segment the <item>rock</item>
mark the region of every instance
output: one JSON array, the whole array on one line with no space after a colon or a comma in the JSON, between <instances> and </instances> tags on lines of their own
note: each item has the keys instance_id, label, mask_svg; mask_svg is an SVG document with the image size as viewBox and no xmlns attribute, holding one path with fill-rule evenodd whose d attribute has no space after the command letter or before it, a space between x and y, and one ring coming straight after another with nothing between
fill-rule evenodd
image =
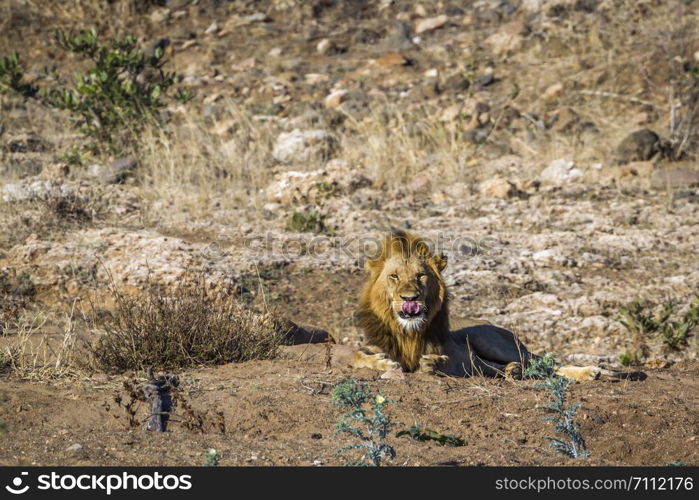
<instances>
[{"instance_id":1,"label":"rock","mask_svg":"<svg viewBox=\"0 0 699 500\"><path fill-rule=\"evenodd\" d=\"M456 93L460 93L468 89L470 85L469 80L464 77L462 73L457 73L446 78L442 86L445 91Z\"/></svg>"},{"instance_id":2,"label":"rock","mask_svg":"<svg viewBox=\"0 0 699 500\"><path fill-rule=\"evenodd\" d=\"M545 182L556 185L563 185L574 181L583 177L583 172L579 169L574 167L574 161L563 159L556 159L551 162L540 174L541 179Z\"/></svg>"},{"instance_id":3,"label":"rock","mask_svg":"<svg viewBox=\"0 0 699 500\"><path fill-rule=\"evenodd\" d=\"M278 137L274 146L272 154L273 158L282 163L303 162L307 162L315 158L325 159L333 154L337 146L337 142L330 134L323 130L309 130L303 131L299 129L295 129L287 133L281 133Z\"/></svg>"},{"instance_id":4,"label":"rock","mask_svg":"<svg viewBox=\"0 0 699 500\"><path fill-rule=\"evenodd\" d=\"M495 77L493 72L488 72L476 78L474 82L476 89L483 88L492 85L495 81Z\"/></svg>"},{"instance_id":5,"label":"rock","mask_svg":"<svg viewBox=\"0 0 699 500\"><path fill-rule=\"evenodd\" d=\"M348 91L344 89L339 89L331 92L325 99L324 103L327 108L336 108L340 106L344 100L348 93Z\"/></svg>"},{"instance_id":6,"label":"rock","mask_svg":"<svg viewBox=\"0 0 699 500\"><path fill-rule=\"evenodd\" d=\"M449 21L449 17L446 15L440 15L435 17L423 19L417 22L414 30L416 34L419 34L437 29L445 25Z\"/></svg>"},{"instance_id":7,"label":"rock","mask_svg":"<svg viewBox=\"0 0 699 500\"><path fill-rule=\"evenodd\" d=\"M168 20L170 16L171 11L167 8L155 8L151 13L149 17L150 21L154 24L159 24L164 22Z\"/></svg>"},{"instance_id":8,"label":"rock","mask_svg":"<svg viewBox=\"0 0 699 500\"><path fill-rule=\"evenodd\" d=\"M418 172L412 179L408 184L408 188L411 192L415 194L424 195L428 194L431 190L432 186L431 179L429 174L425 172Z\"/></svg>"},{"instance_id":9,"label":"rock","mask_svg":"<svg viewBox=\"0 0 699 500\"><path fill-rule=\"evenodd\" d=\"M415 44L412 42L411 37L410 29L408 24L400 20L396 20L386 36L381 43L382 50L398 52L402 50L410 50L415 48Z\"/></svg>"},{"instance_id":10,"label":"rock","mask_svg":"<svg viewBox=\"0 0 699 500\"><path fill-rule=\"evenodd\" d=\"M671 189L691 187L699 185L699 171L687 166L677 166L673 167L665 167L655 170L652 175L650 181L651 187L655 189Z\"/></svg>"},{"instance_id":11,"label":"rock","mask_svg":"<svg viewBox=\"0 0 699 500\"><path fill-rule=\"evenodd\" d=\"M351 194L358 189L369 186L372 182L367 178L353 170L343 162L333 160L327 163L325 168L307 172L291 171L283 172L276 175L273 181L266 189L267 199L273 203L279 203L287 205L301 203L316 203L321 200L334 196Z\"/></svg>"},{"instance_id":12,"label":"rock","mask_svg":"<svg viewBox=\"0 0 699 500\"><path fill-rule=\"evenodd\" d=\"M565 89L563 83L559 82L553 84L546 89L542 95L543 100L553 100L559 98L563 93Z\"/></svg>"},{"instance_id":13,"label":"rock","mask_svg":"<svg viewBox=\"0 0 699 500\"><path fill-rule=\"evenodd\" d=\"M2 200L8 203L12 203L52 199L65 199L71 197L74 193L70 185L58 181L46 180L33 180L22 182L4 184L2 191Z\"/></svg>"},{"instance_id":14,"label":"rock","mask_svg":"<svg viewBox=\"0 0 699 500\"><path fill-rule=\"evenodd\" d=\"M320 83L324 83L329 81L329 75L325 74L313 73L308 73L304 75L305 82L309 85L315 85Z\"/></svg>"},{"instance_id":15,"label":"rock","mask_svg":"<svg viewBox=\"0 0 699 500\"><path fill-rule=\"evenodd\" d=\"M558 132L566 132L573 128L573 126L579 122L579 115L571 108L566 106L558 109L551 113L549 116L551 120L551 129Z\"/></svg>"},{"instance_id":16,"label":"rock","mask_svg":"<svg viewBox=\"0 0 699 500\"><path fill-rule=\"evenodd\" d=\"M444 109L440 114L440 121L445 122L450 122L454 120L460 116L463 108L463 105L460 103L456 103Z\"/></svg>"},{"instance_id":17,"label":"rock","mask_svg":"<svg viewBox=\"0 0 699 500\"><path fill-rule=\"evenodd\" d=\"M218 23L214 20L207 28L204 32L205 35L211 35L216 34L219 30L220 32L220 27Z\"/></svg>"},{"instance_id":18,"label":"rock","mask_svg":"<svg viewBox=\"0 0 699 500\"><path fill-rule=\"evenodd\" d=\"M375 61L378 66L387 67L404 66L409 64L409 60L399 52L388 52Z\"/></svg>"},{"instance_id":19,"label":"rock","mask_svg":"<svg viewBox=\"0 0 699 500\"><path fill-rule=\"evenodd\" d=\"M633 161L645 161L650 160L662 153L663 147L660 137L654 131L647 129L640 129L630 134L622 140L615 152L615 159L618 164L624 164Z\"/></svg>"},{"instance_id":20,"label":"rock","mask_svg":"<svg viewBox=\"0 0 699 500\"><path fill-rule=\"evenodd\" d=\"M123 183L128 177L132 176L138 167L138 160L134 157L117 158L107 167L96 165L98 166L90 166L88 171L92 177L104 184L114 184Z\"/></svg>"},{"instance_id":21,"label":"rock","mask_svg":"<svg viewBox=\"0 0 699 500\"><path fill-rule=\"evenodd\" d=\"M323 39L318 42L316 46L316 50L319 55L328 55L334 53L336 49L335 44L331 40L327 39Z\"/></svg>"},{"instance_id":22,"label":"rock","mask_svg":"<svg viewBox=\"0 0 699 500\"><path fill-rule=\"evenodd\" d=\"M418 87L418 94L421 98L428 99L434 99L440 95L441 91L437 78L429 78L423 83Z\"/></svg>"},{"instance_id":23,"label":"rock","mask_svg":"<svg viewBox=\"0 0 699 500\"><path fill-rule=\"evenodd\" d=\"M503 178L497 177L483 181L479 186L479 192L486 197L504 199L518 195L518 190L515 184Z\"/></svg>"},{"instance_id":24,"label":"rock","mask_svg":"<svg viewBox=\"0 0 699 500\"><path fill-rule=\"evenodd\" d=\"M503 25L494 33L485 39L485 43L489 45L494 55L499 56L518 50L522 45L524 41L524 35L526 32L526 26L520 19Z\"/></svg>"}]
</instances>

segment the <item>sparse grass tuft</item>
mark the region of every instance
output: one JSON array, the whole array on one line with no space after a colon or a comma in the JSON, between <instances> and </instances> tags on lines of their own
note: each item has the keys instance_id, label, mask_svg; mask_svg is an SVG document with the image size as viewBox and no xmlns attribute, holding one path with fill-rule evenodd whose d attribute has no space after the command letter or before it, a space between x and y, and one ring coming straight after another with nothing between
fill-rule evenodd
<instances>
[{"instance_id":1,"label":"sparse grass tuft","mask_svg":"<svg viewBox=\"0 0 699 500\"><path fill-rule=\"evenodd\" d=\"M274 358L284 335L277 329L272 313L258 314L248 309L231 294L225 293L214 295L203 279L190 280L186 278L175 291L167 293L155 286L151 286L142 294L127 296L112 287L115 309L102 323L103 336L92 346L93 359L99 368L111 372L122 372L128 370L142 370L151 365L157 370L170 370L199 365L215 365L233 362Z\"/></svg>"},{"instance_id":2,"label":"sparse grass tuft","mask_svg":"<svg viewBox=\"0 0 699 500\"><path fill-rule=\"evenodd\" d=\"M391 429L396 426L384 413L384 408L389 402L382 394L373 395L364 384L358 383L354 378L348 378L336 385L332 392L333 405L349 409L349 412L341 417L337 427L336 435L343 434L348 434L359 440L359 443L347 445L335 451L339 454L352 450L359 450L361 454L359 460L348 462L348 465L357 466L380 466L383 460L395 458L396 453L394 448L385 441ZM369 414L367 406L372 410Z\"/></svg>"}]
</instances>

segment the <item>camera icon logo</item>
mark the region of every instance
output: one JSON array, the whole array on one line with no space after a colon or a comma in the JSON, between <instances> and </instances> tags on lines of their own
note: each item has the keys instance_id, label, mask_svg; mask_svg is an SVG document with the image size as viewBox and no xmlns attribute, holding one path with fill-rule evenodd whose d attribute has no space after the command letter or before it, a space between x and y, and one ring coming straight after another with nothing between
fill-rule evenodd
<instances>
[{"instance_id":1,"label":"camera icon logo","mask_svg":"<svg viewBox=\"0 0 699 500\"><path fill-rule=\"evenodd\" d=\"M15 477L12 481L12 485L6 485L5 487L7 491L13 494L19 495L24 493L29 490L29 485L22 486L23 480L23 476L28 476L28 472L21 472L19 476Z\"/></svg>"}]
</instances>

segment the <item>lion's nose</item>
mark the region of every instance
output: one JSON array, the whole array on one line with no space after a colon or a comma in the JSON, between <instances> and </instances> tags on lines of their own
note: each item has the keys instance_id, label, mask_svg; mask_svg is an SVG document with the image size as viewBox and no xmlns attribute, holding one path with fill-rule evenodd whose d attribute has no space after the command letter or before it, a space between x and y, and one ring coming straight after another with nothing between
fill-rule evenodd
<instances>
[{"instance_id":1,"label":"lion's nose","mask_svg":"<svg viewBox=\"0 0 699 500\"><path fill-rule=\"evenodd\" d=\"M405 301L409 301L408 302L417 300L419 296L418 294L408 295L402 295L401 293L400 297Z\"/></svg>"}]
</instances>

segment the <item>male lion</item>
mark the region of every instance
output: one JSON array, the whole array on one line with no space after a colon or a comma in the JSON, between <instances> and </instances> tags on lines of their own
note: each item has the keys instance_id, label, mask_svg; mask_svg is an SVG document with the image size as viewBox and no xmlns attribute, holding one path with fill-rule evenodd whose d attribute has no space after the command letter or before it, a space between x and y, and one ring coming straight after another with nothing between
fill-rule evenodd
<instances>
[{"instance_id":1,"label":"male lion","mask_svg":"<svg viewBox=\"0 0 699 500\"><path fill-rule=\"evenodd\" d=\"M370 274L361 294L359 302L358 321L365 334L368 345L355 352L352 365L356 368L364 367L380 370L392 370L436 372L459 377L475 375L519 377L529 360L535 357L510 331L482 322L474 322L456 331L450 331L448 313L448 293L441 273L447 265L447 257L433 254L425 241L416 235L402 231L396 231L386 237L376 258L367 262L367 268ZM596 379L604 371L597 367L570 367L558 368L559 375L580 380Z\"/></svg>"}]
</instances>

